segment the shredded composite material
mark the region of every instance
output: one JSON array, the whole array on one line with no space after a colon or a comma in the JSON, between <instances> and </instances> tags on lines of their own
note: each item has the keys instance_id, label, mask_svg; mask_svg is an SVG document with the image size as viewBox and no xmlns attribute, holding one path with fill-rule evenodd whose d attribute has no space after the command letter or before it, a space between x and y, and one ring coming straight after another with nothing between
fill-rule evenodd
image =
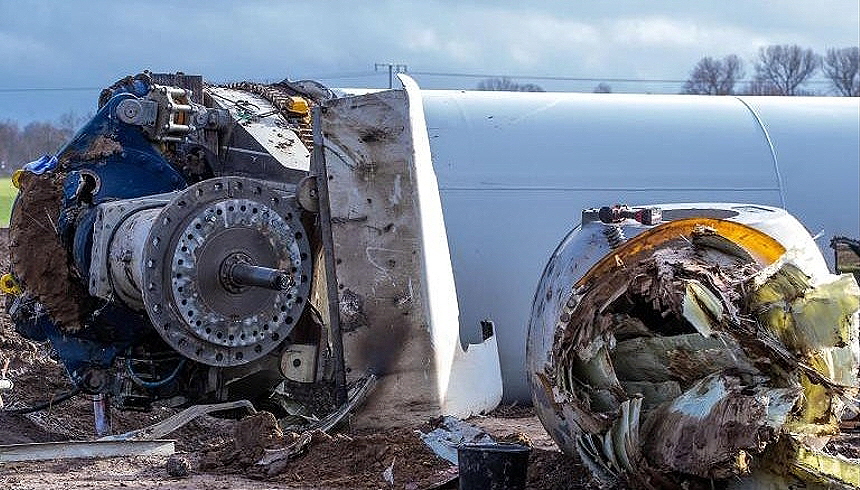
<instances>
[{"instance_id":1,"label":"shredded composite material","mask_svg":"<svg viewBox=\"0 0 860 490\"><path fill-rule=\"evenodd\" d=\"M601 480L643 488L783 488L800 481L807 488L856 488L860 483L860 464L820 451L831 436L839 432L839 419L857 412L858 336L857 312L860 307L860 289L851 275L832 276L815 284L794 264L790 253L765 268L728 239L704 228L687 237L678 238L622 264L624 273L600 275L580 285L567 305L555 337L551 366L544 372L555 402L578 429L577 452Z\"/></svg>"}]
</instances>

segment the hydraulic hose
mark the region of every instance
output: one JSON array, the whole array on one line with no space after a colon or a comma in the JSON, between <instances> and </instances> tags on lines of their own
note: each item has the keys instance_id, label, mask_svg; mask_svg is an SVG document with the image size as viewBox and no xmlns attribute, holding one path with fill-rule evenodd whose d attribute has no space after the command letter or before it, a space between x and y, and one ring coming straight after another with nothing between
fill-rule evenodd
<instances>
[{"instance_id":1,"label":"hydraulic hose","mask_svg":"<svg viewBox=\"0 0 860 490\"><path fill-rule=\"evenodd\" d=\"M3 413L21 415L39 411L58 405L72 398L80 393L80 388L76 388L64 394L55 395L49 400L31 406L11 409L4 409L0 410Z\"/></svg>"}]
</instances>

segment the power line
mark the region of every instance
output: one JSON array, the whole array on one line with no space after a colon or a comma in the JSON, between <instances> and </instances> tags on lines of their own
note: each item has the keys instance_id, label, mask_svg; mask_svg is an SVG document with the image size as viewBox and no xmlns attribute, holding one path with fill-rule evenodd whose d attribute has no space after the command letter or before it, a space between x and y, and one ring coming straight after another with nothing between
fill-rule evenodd
<instances>
[{"instance_id":1,"label":"power line","mask_svg":"<svg viewBox=\"0 0 860 490\"><path fill-rule=\"evenodd\" d=\"M602 78L582 77L527 75L512 75L490 74L464 73L442 72L428 72L414 71L410 74L429 76L459 77L464 78L503 78L516 79L539 80L562 81L609 82L644 82L667 83L682 83L687 80L665 79Z\"/></svg>"},{"instance_id":2,"label":"power line","mask_svg":"<svg viewBox=\"0 0 860 490\"><path fill-rule=\"evenodd\" d=\"M429 76L471 78L506 78L524 80L571 81L594 82L640 83L685 83L688 79L659 79L637 78L606 78L584 77L556 76L530 75L513 75L491 74L447 72L411 71L410 74L416 75ZM830 83L830 80L824 79L811 79L804 82L807 83ZM738 83L754 82L754 79L738 79Z\"/></svg>"},{"instance_id":3,"label":"power line","mask_svg":"<svg viewBox=\"0 0 860 490\"><path fill-rule=\"evenodd\" d=\"M403 73L407 72L407 65L403 64L397 64L388 62L390 63L374 63L374 71L377 71L381 68L387 68L388 72L389 84L389 89L393 88L393 82L394 74L399 73Z\"/></svg>"},{"instance_id":4,"label":"power line","mask_svg":"<svg viewBox=\"0 0 860 490\"><path fill-rule=\"evenodd\" d=\"M350 72L336 73L319 76L309 76L301 77L304 79L322 80L331 79L355 78L364 77L377 76L379 72L371 71L364 71L360 72Z\"/></svg>"},{"instance_id":5,"label":"power line","mask_svg":"<svg viewBox=\"0 0 860 490\"><path fill-rule=\"evenodd\" d=\"M478 73L446 72L418 71L407 72L417 76L463 78L485 79L490 78L505 78L523 80L564 81L583 82L634 83L685 83L687 79L614 78L558 76L536 75L521 75ZM407 73L406 65L390 63L375 63L376 72L348 72L328 74L322 76L304 77L309 79L328 80L377 76L379 68L389 69L389 84L393 86L393 75L397 73ZM71 92L100 91L104 87L9 87L0 89L0 93L53 92ZM832 82L827 79L811 79L803 82L813 84L825 84ZM735 83L747 83L755 81L754 79L739 79Z\"/></svg>"},{"instance_id":6,"label":"power line","mask_svg":"<svg viewBox=\"0 0 860 490\"><path fill-rule=\"evenodd\" d=\"M73 92L100 91L105 87L7 87L5 88L0 88L0 93L15 93L38 92ZM301 77L304 79L327 80L331 80L349 78L356 78L377 76L379 72L367 71L360 72L347 72L335 73L318 76L311 76Z\"/></svg>"},{"instance_id":7,"label":"power line","mask_svg":"<svg viewBox=\"0 0 860 490\"><path fill-rule=\"evenodd\" d=\"M0 88L0 93L32 92L57 92L80 91L92 91L101 90L105 87L22 87L20 88Z\"/></svg>"}]
</instances>

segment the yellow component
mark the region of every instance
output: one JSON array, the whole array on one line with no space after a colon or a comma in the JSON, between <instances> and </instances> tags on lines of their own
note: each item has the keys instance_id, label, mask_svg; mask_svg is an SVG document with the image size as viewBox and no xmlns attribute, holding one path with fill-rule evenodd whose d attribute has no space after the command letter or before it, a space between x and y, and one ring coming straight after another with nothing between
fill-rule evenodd
<instances>
[{"instance_id":1,"label":"yellow component","mask_svg":"<svg viewBox=\"0 0 860 490\"><path fill-rule=\"evenodd\" d=\"M798 267L789 262L784 264L763 282L749 297L751 310L756 311L760 326L768 330L783 344L798 356L798 360L832 382L845 386L846 396L852 397L857 393L855 365L850 347L852 336L856 336L855 314L860 306L860 289L851 275L842 275L829 282L813 287L808 278ZM799 374L804 396L799 410L789 417L784 426L790 433L820 436L839 432L833 405L834 394L832 388L821 384L806 374Z\"/></svg>"},{"instance_id":2,"label":"yellow component","mask_svg":"<svg viewBox=\"0 0 860 490\"><path fill-rule=\"evenodd\" d=\"M860 488L860 464L840 457L813 450L793 440L794 454L792 460L792 471L802 477L806 476L821 483L840 484L851 485L842 488ZM840 488L829 485L825 488Z\"/></svg>"},{"instance_id":3,"label":"yellow component","mask_svg":"<svg viewBox=\"0 0 860 490\"><path fill-rule=\"evenodd\" d=\"M18 169L12 174L11 181L12 184L15 188L20 189L20 180L23 174L24 174L24 170L22 169Z\"/></svg>"},{"instance_id":4,"label":"yellow component","mask_svg":"<svg viewBox=\"0 0 860 490\"><path fill-rule=\"evenodd\" d=\"M736 222L711 218L686 218L667 222L647 230L632 238L603 258L596 264L575 284L579 287L593 277L602 275L613 269L618 263L631 262L628 258L653 249L665 242L682 237L689 237L696 228L703 226L713 229L717 234L729 240L740 247L748 253L760 264L764 266L772 264L784 254L786 250L784 246L768 235L749 226Z\"/></svg>"},{"instance_id":5,"label":"yellow component","mask_svg":"<svg viewBox=\"0 0 860 490\"><path fill-rule=\"evenodd\" d=\"M307 100L301 97L295 96L288 97L287 107L289 111L295 113L303 115L308 115L310 109Z\"/></svg>"},{"instance_id":6,"label":"yellow component","mask_svg":"<svg viewBox=\"0 0 860 490\"><path fill-rule=\"evenodd\" d=\"M6 294L19 295L21 292L21 288L12 274L8 273L0 277L0 291Z\"/></svg>"},{"instance_id":7,"label":"yellow component","mask_svg":"<svg viewBox=\"0 0 860 490\"><path fill-rule=\"evenodd\" d=\"M831 405L833 394L831 390L813 382L806 375L800 374L800 381L803 388L803 397L800 402L799 413L790 415L785 423L784 428L787 432L800 435L825 436L839 432L838 421L833 414Z\"/></svg>"}]
</instances>

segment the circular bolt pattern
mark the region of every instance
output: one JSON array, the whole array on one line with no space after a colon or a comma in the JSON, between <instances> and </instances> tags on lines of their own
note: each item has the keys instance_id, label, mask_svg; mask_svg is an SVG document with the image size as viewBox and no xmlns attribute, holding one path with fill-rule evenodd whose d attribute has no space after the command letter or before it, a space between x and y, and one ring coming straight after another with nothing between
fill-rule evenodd
<instances>
[{"instance_id":1,"label":"circular bolt pattern","mask_svg":"<svg viewBox=\"0 0 860 490\"><path fill-rule=\"evenodd\" d=\"M293 197L270 188L263 182L234 176L207 180L186 189L162 210L147 240L143 291L146 308L159 333L169 345L191 359L213 366L234 366L253 361L268 353L286 338L304 309L312 270L310 248ZM222 264L237 256L242 256L249 264L287 271L290 275L284 289L278 290L253 286L229 287L223 283Z\"/></svg>"}]
</instances>

